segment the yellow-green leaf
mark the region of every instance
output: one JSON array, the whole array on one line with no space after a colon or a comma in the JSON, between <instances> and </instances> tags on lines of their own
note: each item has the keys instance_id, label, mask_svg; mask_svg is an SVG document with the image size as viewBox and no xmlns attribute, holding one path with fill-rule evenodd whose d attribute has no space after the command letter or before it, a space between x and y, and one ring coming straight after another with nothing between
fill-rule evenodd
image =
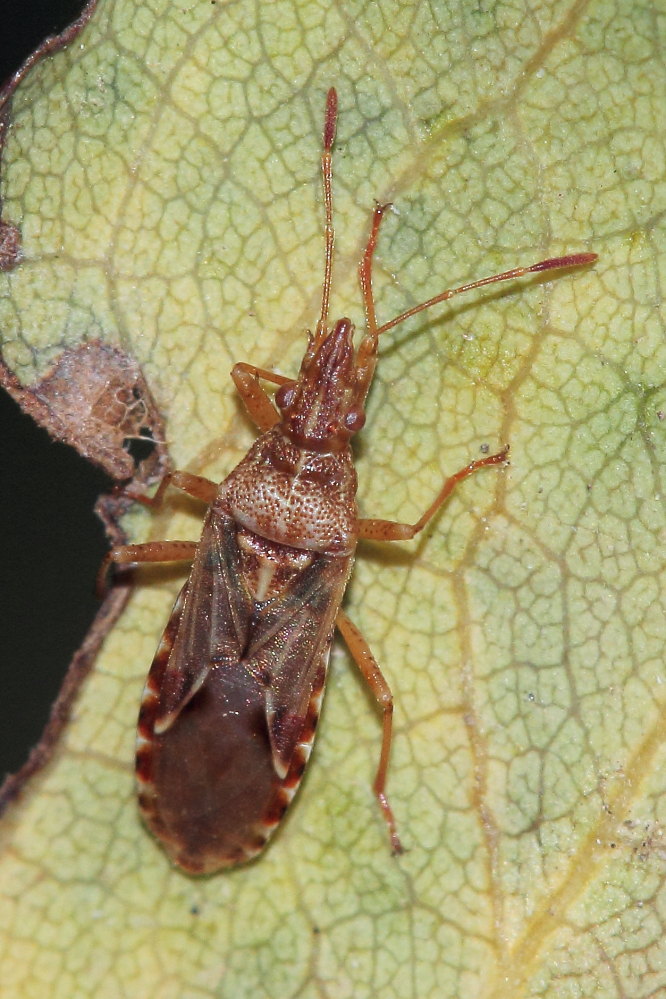
<instances>
[{"instance_id":1,"label":"yellow-green leaf","mask_svg":"<svg viewBox=\"0 0 666 999\"><path fill-rule=\"evenodd\" d=\"M485 999L648 997L666 990L664 627L664 316L663 312L665 176L664 20L657 2L445 2L189 2L100 0L70 46L37 63L14 92L2 166L3 221L20 231L22 260L0 277L0 318L5 362L24 386L43 378L64 351L95 339L136 359L162 415L174 466L221 479L253 439L227 376L237 359L293 375L318 310L323 266L319 161L325 90L336 84L341 110L335 157L336 253L332 313L363 320L355 273L374 199L395 203L381 236L376 282L379 316L385 320L445 287L547 256L594 249L601 257L595 268L477 293L408 322L387 337L358 454L362 513L413 520L425 509L445 476L489 448L511 443L511 468L481 472L463 485L424 537L402 548L363 545L346 607L371 644L396 695L396 727L389 791L407 853L394 859L370 788L380 744L380 720L342 648L335 646L328 695L310 771L282 829L257 863L199 880L175 871L138 820L132 779L133 731L142 683L179 582L176 573L142 572L128 608L110 633L50 763L33 778L3 818L0 876L0 983L11 997L394 997ZM135 511L124 525L134 539L197 536L197 510L175 500L158 517Z\"/></svg>"}]
</instances>

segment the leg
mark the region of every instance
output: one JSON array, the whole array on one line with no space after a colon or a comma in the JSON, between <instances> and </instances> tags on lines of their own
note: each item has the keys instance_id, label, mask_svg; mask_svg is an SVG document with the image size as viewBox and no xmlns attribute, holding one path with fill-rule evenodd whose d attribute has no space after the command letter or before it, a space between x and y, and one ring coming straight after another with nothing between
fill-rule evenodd
<instances>
[{"instance_id":1,"label":"leg","mask_svg":"<svg viewBox=\"0 0 666 999\"><path fill-rule=\"evenodd\" d=\"M103 597L106 591L108 571L111 564L128 564L147 562L191 561L198 543L187 541L157 541L142 544L119 546L113 547L105 557L98 572L95 589L99 599ZM135 493L131 489L125 490L130 498L152 508L160 507L165 492L169 485L173 485L195 498L201 500L209 505L213 502L218 488L217 484L209 479L186 472L175 471L165 475L153 497Z\"/></svg>"},{"instance_id":2,"label":"leg","mask_svg":"<svg viewBox=\"0 0 666 999\"><path fill-rule=\"evenodd\" d=\"M208 505L212 504L218 488L218 484L204 477L181 471L176 471L165 474L153 498L143 495L128 493L132 498L152 508L156 508L160 506L167 488L171 485L179 489L192 497L200 500Z\"/></svg>"},{"instance_id":3,"label":"leg","mask_svg":"<svg viewBox=\"0 0 666 999\"><path fill-rule=\"evenodd\" d=\"M271 399L259 384L259 377L279 386L293 382L294 380L240 361L231 371L232 378L249 415L261 431L266 431L276 424L280 418Z\"/></svg>"},{"instance_id":4,"label":"leg","mask_svg":"<svg viewBox=\"0 0 666 999\"><path fill-rule=\"evenodd\" d=\"M433 502L418 521L413 524L377 519L360 519L359 524L359 537L372 540L391 541L409 540L422 530L450 495L457 484L474 472L483 467L507 463L508 445L501 452L478 461L474 461L446 480L441 490Z\"/></svg>"},{"instance_id":5,"label":"leg","mask_svg":"<svg viewBox=\"0 0 666 999\"><path fill-rule=\"evenodd\" d=\"M165 475L161 481L155 494L151 497L143 493L135 492L131 486L124 487L122 492L131 499L153 509L158 508L161 504L167 488L172 485L191 496L209 505L213 502L217 491L218 485L210 479L187 472L175 471Z\"/></svg>"},{"instance_id":6,"label":"leg","mask_svg":"<svg viewBox=\"0 0 666 999\"><path fill-rule=\"evenodd\" d=\"M380 759L373 787L388 829L393 854L401 854L403 850L397 831L394 816L385 791L385 787L390 753L392 734L393 698L391 691L363 635L341 610L336 617L336 625L342 635L355 662L383 712L383 729Z\"/></svg>"},{"instance_id":7,"label":"leg","mask_svg":"<svg viewBox=\"0 0 666 999\"><path fill-rule=\"evenodd\" d=\"M145 562L154 562L191 561L194 556L198 543L191 541L157 541L140 544L117 546L111 549L102 562L97 578L96 589L97 593L100 598L104 595L106 588L106 581L109 568L111 564L133 564Z\"/></svg>"}]
</instances>

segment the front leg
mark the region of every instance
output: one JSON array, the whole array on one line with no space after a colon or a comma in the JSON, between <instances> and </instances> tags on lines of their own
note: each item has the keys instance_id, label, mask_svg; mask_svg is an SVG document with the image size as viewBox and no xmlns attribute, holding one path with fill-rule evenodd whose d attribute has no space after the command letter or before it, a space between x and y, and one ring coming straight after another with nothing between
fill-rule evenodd
<instances>
[{"instance_id":1,"label":"front leg","mask_svg":"<svg viewBox=\"0 0 666 999\"><path fill-rule=\"evenodd\" d=\"M260 378L280 386L294 382L293 380L268 370L260 368L243 362L238 362L232 370L231 375L237 390L242 399L248 413L258 429L264 432L272 428L279 421L280 416L271 398L261 387L259 383Z\"/></svg>"},{"instance_id":2,"label":"front leg","mask_svg":"<svg viewBox=\"0 0 666 999\"><path fill-rule=\"evenodd\" d=\"M163 500L164 495L168 487L173 486L210 506L214 499L218 488L217 483L202 476L182 471L172 471L163 477L154 495L150 498L144 494L135 494L129 489L125 490L129 497L151 508L159 508Z\"/></svg>"}]
</instances>

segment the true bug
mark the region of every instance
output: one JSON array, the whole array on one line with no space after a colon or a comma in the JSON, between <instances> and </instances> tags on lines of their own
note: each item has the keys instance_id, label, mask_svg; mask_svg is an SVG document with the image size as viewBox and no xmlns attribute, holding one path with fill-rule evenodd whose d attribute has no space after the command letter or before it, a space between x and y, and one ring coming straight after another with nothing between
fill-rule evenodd
<instances>
[{"instance_id":1,"label":"true bug","mask_svg":"<svg viewBox=\"0 0 666 999\"><path fill-rule=\"evenodd\" d=\"M480 468L504 463L508 449L473 462L446 480L424 515L413 524L358 518L355 497L357 483L349 440L364 424L364 403L376 365L379 336L414 314L470 289L540 271L591 264L597 255L588 253L549 259L446 291L378 326L372 290L372 261L386 204L376 206L359 270L367 331L355 353L351 320L342 317L329 329L328 316L333 254L331 154L337 122L337 94L332 88L327 94L322 160L325 213L325 266L320 316L295 380L242 362L233 367L232 378L250 415L262 433L243 460L220 485L187 472L174 472L161 483L156 502L169 482L209 505L200 542L166 541L115 547L100 570L103 580L109 564L193 560L191 573L179 595L150 670L139 715L136 763L139 800L144 819L174 862L191 873L206 873L249 860L261 851L282 817L299 784L313 744L334 628L338 629L383 712L383 737L374 788L395 854L402 849L385 789L391 740L393 701L391 691L362 635L340 608L359 538L390 541L411 539L428 523L460 481ZM273 403L258 382L262 379L278 386Z\"/></svg>"}]
</instances>

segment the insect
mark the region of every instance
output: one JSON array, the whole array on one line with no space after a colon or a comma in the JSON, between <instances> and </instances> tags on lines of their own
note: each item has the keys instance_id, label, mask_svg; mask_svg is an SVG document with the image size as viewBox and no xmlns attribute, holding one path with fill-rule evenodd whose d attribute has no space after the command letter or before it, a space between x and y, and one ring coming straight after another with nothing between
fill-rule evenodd
<instances>
[{"instance_id":1,"label":"insect","mask_svg":"<svg viewBox=\"0 0 666 999\"><path fill-rule=\"evenodd\" d=\"M386 205L376 205L359 273L367 329L355 351L352 321L343 317L330 326L328 317L334 245L331 157L337 122L337 95L333 87L327 94L322 157L325 221L324 277L320 315L295 379L245 363L236 363L231 375L247 410L261 433L247 455L220 485L187 472L174 471L159 485L157 503L168 483L209 504L200 541L160 541L112 548L99 573L104 580L110 564L192 560L192 570L178 597L148 675L139 715L136 763L139 803L145 821L174 863L191 873L208 873L249 860L262 850L295 795L312 749L334 629L340 632L382 712L383 724L380 755L373 786L394 854L402 849L386 788L392 729L393 695L363 636L340 608L359 538L389 541L412 539L432 519L458 483L479 469L505 463L508 448L471 463L447 479L426 512L413 524L358 517L355 499L357 482L349 440L365 424L364 405L376 365L380 336L411 316L470 289L540 271L590 264L597 255L586 253L545 260L447 290L386 323L378 324L372 290L372 262ZM260 384L261 380L278 386L273 401Z\"/></svg>"}]
</instances>

